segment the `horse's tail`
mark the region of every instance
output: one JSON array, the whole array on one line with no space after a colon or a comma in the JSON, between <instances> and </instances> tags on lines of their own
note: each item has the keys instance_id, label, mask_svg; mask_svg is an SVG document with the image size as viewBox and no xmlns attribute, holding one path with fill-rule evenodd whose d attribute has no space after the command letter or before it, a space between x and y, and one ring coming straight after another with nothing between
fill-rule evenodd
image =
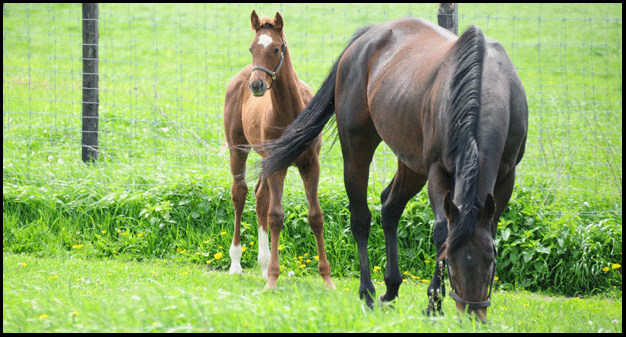
<instances>
[{"instance_id":1,"label":"horse's tail","mask_svg":"<svg viewBox=\"0 0 626 337\"><path fill-rule=\"evenodd\" d=\"M458 231L449 246L453 250L461 244L473 231L475 215L470 214L476 201L479 158L478 147L476 136L478 120L481 107L481 85L483 66L486 48L486 43L484 35L480 28L471 25L456 42L451 55L454 71L452 81L449 88L449 94L450 102L448 107L451 118L447 132L448 145L447 152L448 158L454 159L455 167L455 195L462 195L461 204L464 206Z\"/></svg>"},{"instance_id":2,"label":"horse's tail","mask_svg":"<svg viewBox=\"0 0 626 337\"><path fill-rule=\"evenodd\" d=\"M354 34L346 47L334 64L328 76L316 94L305 108L298 116L295 120L284 132L281 137L273 141L263 145L263 150L269 154L262 162L261 180L265 179L274 173L291 165L312 143L319 134L335 112L335 90L338 64L346 49L357 39L372 27L367 26L360 29Z\"/></svg>"}]
</instances>

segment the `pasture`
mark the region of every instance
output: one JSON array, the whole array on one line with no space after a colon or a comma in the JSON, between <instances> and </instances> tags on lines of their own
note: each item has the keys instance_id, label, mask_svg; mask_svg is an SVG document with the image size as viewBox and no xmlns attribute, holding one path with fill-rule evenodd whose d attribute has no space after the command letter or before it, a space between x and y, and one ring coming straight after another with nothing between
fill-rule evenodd
<instances>
[{"instance_id":1,"label":"pasture","mask_svg":"<svg viewBox=\"0 0 626 337\"><path fill-rule=\"evenodd\" d=\"M269 16L280 10L296 73L316 91L351 34L360 26L409 15L436 21L436 4L325 5L175 4L100 4L100 162L90 167L80 161L81 115L81 7L77 4L5 4L3 12L3 331L295 331L495 331L500 332L601 331L621 332L622 250L622 4L554 4L460 5L459 32L474 23L505 46L527 91L530 119L528 143L513 196L498 226L498 267L489 326L456 323L450 298L444 300L446 319L433 321L421 316L434 256L431 236L433 217L425 192L408 203L399 225L400 269L405 279L396 308L363 312L357 294L358 261L349 223L339 146L333 146L332 130L325 131L321 154L320 201L324 215L327 252L337 292L324 292L318 275L314 238L306 222L306 201L299 176L291 169L285 183L285 225L279 245L281 271L276 292L260 292L264 281L256 276L257 233L253 193L248 194L242 222L243 277L228 277L228 248L234 232L227 153L220 151L224 143L223 110L225 86L250 60L250 11ZM385 265L379 195L397 167L393 154L384 146L380 146L373 161L368 197L373 216L370 238L370 260L378 293ZM259 156L249 156L248 184L252 190ZM259 317L283 317L282 321L259 322Z\"/></svg>"},{"instance_id":2,"label":"pasture","mask_svg":"<svg viewBox=\"0 0 626 337\"><path fill-rule=\"evenodd\" d=\"M356 295L359 281L355 278L333 278L338 288L332 292L324 288L318 276L284 277L275 291L261 291L266 280L250 274L231 276L224 272L208 272L201 266L164 260L157 260L147 263L100 260L87 261L75 258L70 254L56 259L3 253L3 332L298 332L594 332L622 332L622 296L613 298L599 297L585 298L549 297L524 291L495 293L497 302L490 310L490 322L484 326L465 319L457 321L452 300L444 300L445 317L425 318L421 312L427 285L410 279L404 282L402 294L392 307L377 307L372 311L363 308ZM375 285L379 292L385 287L378 281Z\"/></svg>"}]
</instances>

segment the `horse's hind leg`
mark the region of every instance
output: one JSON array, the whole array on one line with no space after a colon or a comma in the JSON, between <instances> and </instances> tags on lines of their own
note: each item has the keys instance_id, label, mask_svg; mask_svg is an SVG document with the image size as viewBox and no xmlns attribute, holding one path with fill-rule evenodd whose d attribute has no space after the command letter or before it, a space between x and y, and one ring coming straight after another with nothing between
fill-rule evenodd
<instances>
[{"instance_id":1,"label":"horse's hind leg","mask_svg":"<svg viewBox=\"0 0 626 337\"><path fill-rule=\"evenodd\" d=\"M231 190L232 201L235 212L234 234L232 243L229 252L231 260L230 274L242 273L241 261L242 249L241 251L240 234L241 220L248 189L245 179L245 167L248 154L247 149L242 149L235 146L230 146L230 166L233 177L233 182Z\"/></svg>"},{"instance_id":2,"label":"horse's hind leg","mask_svg":"<svg viewBox=\"0 0 626 337\"><path fill-rule=\"evenodd\" d=\"M319 260L318 269L326 285L335 290L334 282L333 284L330 274L331 271L329 262L326 255L323 233L323 216L318 197L318 188L320 168L318 155L311 149L304 153L305 159L303 163L297 163L299 171L303 181L309 206L308 219L309 225L315 236Z\"/></svg>"},{"instance_id":3,"label":"horse's hind leg","mask_svg":"<svg viewBox=\"0 0 626 337\"><path fill-rule=\"evenodd\" d=\"M398 161L398 169L392 181L381 195L381 217L385 238L387 262L384 279L388 291L380 297L381 302L393 301L397 296L402 280L398 264L397 235L397 228L399 220L408 201L420 191L426 183L427 177L413 171L400 161Z\"/></svg>"},{"instance_id":4,"label":"horse's hind leg","mask_svg":"<svg viewBox=\"0 0 626 337\"><path fill-rule=\"evenodd\" d=\"M256 199L256 207L258 223L258 261L261 271L262 276L264 279L268 279L268 269L270 258L268 229L268 225L267 221L269 206L270 195L268 183L259 181L255 189Z\"/></svg>"},{"instance_id":5,"label":"horse's hind leg","mask_svg":"<svg viewBox=\"0 0 626 337\"><path fill-rule=\"evenodd\" d=\"M343 131L338 119L338 126L344 160L344 184L349 199L350 221L353 236L357 244L360 267L360 281L359 294L360 298L365 300L367 306L372 307L374 303L375 289L371 280L370 268L368 256L368 241L371 223L371 214L367 202L367 190L369 169L376 147L381 141L371 122L362 127Z\"/></svg>"}]
</instances>

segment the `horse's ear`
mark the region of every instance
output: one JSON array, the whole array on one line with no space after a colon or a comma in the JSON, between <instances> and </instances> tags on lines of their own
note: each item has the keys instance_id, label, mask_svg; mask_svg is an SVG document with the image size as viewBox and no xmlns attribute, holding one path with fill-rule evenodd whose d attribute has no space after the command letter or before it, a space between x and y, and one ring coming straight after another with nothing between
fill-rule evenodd
<instances>
[{"instance_id":1,"label":"horse's ear","mask_svg":"<svg viewBox=\"0 0 626 337\"><path fill-rule=\"evenodd\" d=\"M281 30L282 30L283 26L283 20L281 15L277 12L276 13L274 20L274 25L276 29Z\"/></svg>"},{"instance_id":2,"label":"horse's ear","mask_svg":"<svg viewBox=\"0 0 626 337\"><path fill-rule=\"evenodd\" d=\"M496 207L494 197L490 194L488 194L486 198L485 202L479 214L480 219L484 221L484 222L488 224L492 222L491 221L495 212Z\"/></svg>"},{"instance_id":3,"label":"horse's ear","mask_svg":"<svg viewBox=\"0 0 626 337\"><path fill-rule=\"evenodd\" d=\"M459 210L452 200L450 191L447 191L444 196L443 201L443 206L444 212L448 220L448 226L450 227L451 224L455 224L455 220L457 220L459 216ZM451 228L448 229L451 230Z\"/></svg>"},{"instance_id":4,"label":"horse's ear","mask_svg":"<svg viewBox=\"0 0 626 337\"><path fill-rule=\"evenodd\" d=\"M253 10L251 14L251 27L254 31L258 31L260 28L260 21L258 16L255 10Z\"/></svg>"}]
</instances>

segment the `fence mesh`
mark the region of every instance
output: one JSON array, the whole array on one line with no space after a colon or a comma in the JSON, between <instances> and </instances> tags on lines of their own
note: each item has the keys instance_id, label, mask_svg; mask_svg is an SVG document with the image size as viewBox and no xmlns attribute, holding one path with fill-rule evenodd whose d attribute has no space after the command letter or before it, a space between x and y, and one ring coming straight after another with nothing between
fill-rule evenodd
<instances>
[{"instance_id":1,"label":"fence mesh","mask_svg":"<svg viewBox=\"0 0 626 337\"><path fill-rule=\"evenodd\" d=\"M80 160L81 139L82 17L80 4L4 4L3 9L3 180L43 186L70 185L80 181L107 186L133 186L183 182L190 177L200 177L207 183L229 186L230 176L227 152L224 148L223 106L226 86L243 67L252 61L247 48L254 37L249 25L252 8L262 15L273 16L278 10L285 20L285 31L297 75L315 91L352 34L359 27L405 16L418 17L437 22L437 4L384 4L376 5L348 4L310 5L288 4L99 4L100 160L96 166L86 166ZM530 124L526 153L518 172L517 186L546 189L558 197L568 199L574 194L584 201L591 196L614 199L621 205L622 189L622 29L621 4L461 4L459 10L459 33L472 23L482 28L486 35L502 43L516 67L526 91L529 105ZM334 136L327 131L322 152L322 186L342 190L342 160L338 145L330 149ZM379 192L395 173L396 159L382 144L374 160L370 183ZM300 180L294 170L288 177L286 189L302 190ZM260 157L252 155L249 160L251 173Z\"/></svg>"}]
</instances>

